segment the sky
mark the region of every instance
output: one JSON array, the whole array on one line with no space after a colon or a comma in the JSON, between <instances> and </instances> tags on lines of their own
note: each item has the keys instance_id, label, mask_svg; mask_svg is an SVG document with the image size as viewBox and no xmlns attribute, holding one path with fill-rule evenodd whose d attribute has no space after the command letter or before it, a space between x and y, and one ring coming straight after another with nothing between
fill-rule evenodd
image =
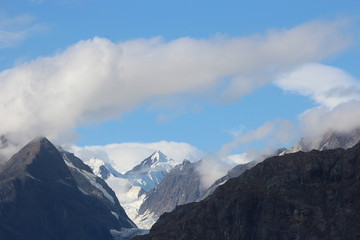
<instances>
[{"instance_id":1,"label":"sky","mask_svg":"<svg viewBox=\"0 0 360 240\"><path fill-rule=\"evenodd\" d=\"M273 147L292 147L301 136L316 139L328 130L349 131L360 126L357 120L360 115L360 70L357 64L360 60L359 28L360 2L356 0L338 0L298 1L284 0L262 1L224 1L106 0L14 0L0 2L0 115L2 119L0 133L9 139L8 145L0 147L3 155L7 156L18 146L38 135L44 135L59 144L77 145L73 147L109 146L117 143L126 153L130 146L142 146L146 154L161 146L169 154L179 159L188 157L199 158L202 151L219 157ZM174 150L185 149L182 153Z\"/></svg>"}]
</instances>

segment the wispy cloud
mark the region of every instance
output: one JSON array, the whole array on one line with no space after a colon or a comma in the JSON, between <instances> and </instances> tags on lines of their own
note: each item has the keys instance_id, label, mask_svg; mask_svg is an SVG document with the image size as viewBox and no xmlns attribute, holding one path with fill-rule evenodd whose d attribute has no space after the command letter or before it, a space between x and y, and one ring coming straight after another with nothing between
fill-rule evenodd
<instances>
[{"instance_id":1,"label":"wispy cloud","mask_svg":"<svg viewBox=\"0 0 360 240\"><path fill-rule=\"evenodd\" d=\"M13 47L17 45L37 32L45 30L46 28L44 24L37 23L35 17L28 15L21 15L13 17L9 17L4 15L5 14L0 14L0 48Z\"/></svg>"},{"instance_id":2,"label":"wispy cloud","mask_svg":"<svg viewBox=\"0 0 360 240\"><path fill-rule=\"evenodd\" d=\"M288 120L281 119L277 119L265 123L254 130L244 131L238 135L230 142L224 144L218 152L207 155L197 169L200 176L202 186L206 189L215 181L226 174L228 170L236 165L252 161L261 161L277 152L278 149L292 142L295 142L299 137L300 132L295 124ZM265 147L258 149L249 148L249 144L255 142L264 142ZM232 152L238 150L240 146L245 148L246 153L233 155Z\"/></svg>"},{"instance_id":3,"label":"wispy cloud","mask_svg":"<svg viewBox=\"0 0 360 240\"><path fill-rule=\"evenodd\" d=\"M288 30L272 31L262 35L238 38L218 37L207 39L182 38L167 42L160 38L132 40L120 43L114 43L107 39L97 37L89 40L81 41L55 56L39 58L33 61L19 65L0 73L0 114L3 118L0 131L13 141L21 143L38 135L44 135L54 140L68 141L76 127L81 123L97 122L118 117L144 103L174 96L180 98L183 94L187 100L193 96L209 97L225 102L234 100L275 79L280 74L308 62L313 62L339 52L349 45L349 37L343 21L320 21L307 23ZM9 22L32 22L19 18Z\"/></svg>"}]
</instances>

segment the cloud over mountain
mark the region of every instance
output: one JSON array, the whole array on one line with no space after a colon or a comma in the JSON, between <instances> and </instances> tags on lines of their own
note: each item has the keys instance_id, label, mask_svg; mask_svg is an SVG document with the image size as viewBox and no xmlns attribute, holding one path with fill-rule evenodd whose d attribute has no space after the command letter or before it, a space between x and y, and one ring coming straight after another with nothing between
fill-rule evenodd
<instances>
[{"instance_id":1,"label":"cloud over mountain","mask_svg":"<svg viewBox=\"0 0 360 240\"><path fill-rule=\"evenodd\" d=\"M22 143L36 135L44 135L61 142L72 141L74 129L81 124L98 122L119 117L124 113L146 102L174 96L178 97L186 94L187 98L200 94L222 101L232 101L273 80L280 74L308 62L314 62L343 50L349 43L349 36L344 29L346 25L343 21L314 21L286 30L273 30L261 35L231 38L218 36L208 39L196 39L187 37L168 41L159 38L130 40L126 42L115 43L105 38L96 37L92 39L79 42L61 52L49 57L42 57L0 72L0 115L3 116L0 132L13 142Z\"/></svg>"},{"instance_id":2,"label":"cloud over mountain","mask_svg":"<svg viewBox=\"0 0 360 240\"><path fill-rule=\"evenodd\" d=\"M119 171L124 172L128 171L138 164L144 159L153 153L157 150L161 150L167 157L174 159L177 164L179 164L185 159L192 161L199 161L205 154L195 147L187 143L172 142L166 141L159 141L161 142L143 143L127 143L111 144L103 146L87 146L81 147L73 145L70 145L65 148L72 152L85 161L94 157L101 159L109 163Z\"/></svg>"},{"instance_id":3,"label":"cloud over mountain","mask_svg":"<svg viewBox=\"0 0 360 240\"><path fill-rule=\"evenodd\" d=\"M330 131L345 133L360 128L360 123L358 120L360 117L360 81L341 69L334 67L316 63L312 63L303 65L291 72L283 76L275 82L279 87L287 91L291 91L311 98L317 105L316 107L309 109L300 115L300 127L305 138L309 141L319 141L323 135Z\"/></svg>"}]
</instances>

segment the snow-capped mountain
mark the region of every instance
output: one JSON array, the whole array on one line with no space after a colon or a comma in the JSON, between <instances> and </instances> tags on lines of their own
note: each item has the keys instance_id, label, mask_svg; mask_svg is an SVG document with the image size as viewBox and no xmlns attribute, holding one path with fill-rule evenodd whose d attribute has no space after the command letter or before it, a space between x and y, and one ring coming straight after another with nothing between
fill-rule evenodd
<instances>
[{"instance_id":1,"label":"snow-capped mountain","mask_svg":"<svg viewBox=\"0 0 360 240\"><path fill-rule=\"evenodd\" d=\"M108 163L98 158L94 157L89 159L86 163L92 170L94 174L106 180L111 177L127 179L131 182L131 185L140 187L146 192L150 191L159 184L166 174L170 172L170 170L174 168L175 164L174 160L170 159L160 151L155 151L152 155L145 159L139 164L129 171L124 174L122 174L117 171Z\"/></svg>"},{"instance_id":2,"label":"snow-capped mountain","mask_svg":"<svg viewBox=\"0 0 360 240\"><path fill-rule=\"evenodd\" d=\"M85 162L92 169L93 173L99 177L100 177L105 180L109 178L111 176L119 178L125 178L125 176L114 169L110 164L103 161L103 160L96 158L98 157L94 157Z\"/></svg>"},{"instance_id":3,"label":"snow-capped mountain","mask_svg":"<svg viewBox=\"0 0 360 240\"><path fill-rule=\"evenodd\" d=\"M122 206L130 218L135 222L138 227L146 229L150 228L155 221L149 216L139 216L139 209L146 197L145 193L150 191L160 183L163 179L173 168L175 164L173 160L169 158L160 151L155 151L154 153L145 159L131 170L123 174L122 174L117 171L108 163L96 157L90 158L86 163L98 177L102 177L115 192Z\"/></svg>"},{"instance_id":4,"label":"snow-capped mountain","mask_svg":"<svg viewBox=\"0 0 360 240\"><path fill-rule=\"evenodd\" d=\"M138 165L131 170L125 173L126 178L135 186L141 187L144 191L149 192L162 181L165 176L170 172L170 170L174 168L175 164L174 160L170 159L160 151L155 151L153 154L144 160Z\"/></svg>"}]
</instances>

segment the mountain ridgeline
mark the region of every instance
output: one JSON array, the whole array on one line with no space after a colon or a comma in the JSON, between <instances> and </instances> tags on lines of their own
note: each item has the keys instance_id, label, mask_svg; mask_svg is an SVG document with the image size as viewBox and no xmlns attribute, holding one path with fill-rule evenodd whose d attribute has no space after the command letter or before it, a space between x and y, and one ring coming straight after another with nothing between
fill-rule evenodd
<instances>
[{"instance_id":1,"label":"mountain ridgeline","mask_svg":"<svg viewBox=\"0 0 360 240\"><path fill-rule=\"evenodd\" d=\"M329 131L322 135L321 138L302 138L296 145L296 146L289 150L285 150L282 154L298 152L299 151L307 152L313 150L313 149L318 150L324 150L340 148L347 149L352 147L360 142L360 129L356 129L349 132L343 132Z\"/></svg>"},{"instance_id":2,"label":"mountain ridgeline","mask_svg":"<svg viewBox=\"0 0 360 240\"><path fill-rule=\"evenodd\" d=\"M149 235L135 237L136 240L168 240L203 239L216 240L251 239L356 239L360 238L360 179L360 143L348 150L341 149L321 151L314 150L306 153L300 152L269 158L237 177L231 179L216 189L214 193L202 201L179 206L172 213L164 213L151 229Z\"/></svg>"},{"instance_id":3,"label":"mountain ridgeline","mask_svg":"<svg viewBox=\"0 0 360 240\"><path fill-rule=\"evenodd\" d=\"M33 140L12 157L1 169L0 174L0 239L26 240L68 240L77 239L100 240L113 239L110 230L119 230L123 228L132 228L136 227L128 217L120 205L114 193L102 179L96 177L88 166L71 154L59 151L54 145L45 138L41 137Z\"/></svg>"}]
</instances>

